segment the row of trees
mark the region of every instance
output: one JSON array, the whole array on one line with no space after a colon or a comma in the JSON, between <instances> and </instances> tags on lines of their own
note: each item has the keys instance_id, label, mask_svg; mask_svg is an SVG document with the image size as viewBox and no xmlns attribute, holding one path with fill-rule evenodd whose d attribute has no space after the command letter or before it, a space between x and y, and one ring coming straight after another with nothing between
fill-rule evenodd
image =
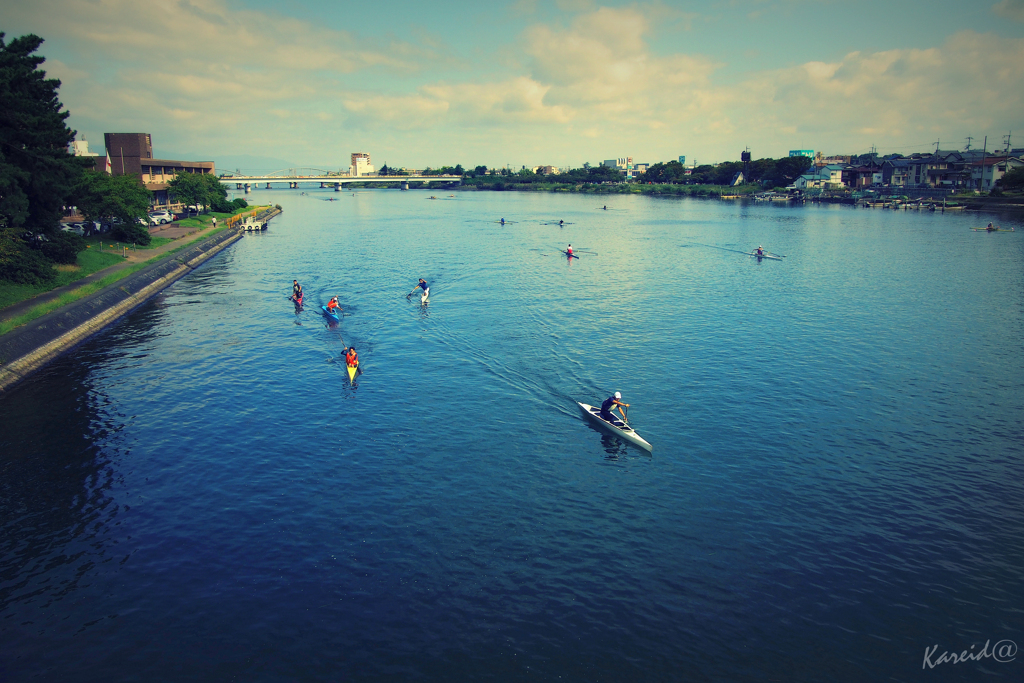
<instances>
[{"instance_id":1,"label":"row of trees","mask_svg":"<svg viewBox=\"0 0 1024 683\"><path fill-rule=\"evenodd\" d=\"M696 184L727 185L731 183L738 173L744 171L744 164L740 162L727 162L716 165L702 165L688 170L676 161L653 164L641 178L643 182L674 184ZM765 158L750 162L748 172L744 174L744 182L773 187L783 187L792 183L812 165L812 159L802 156L775 159Z\"/></svg>"},{"instance_id":2,"label":"row of trees","mask_svg":"<svg viewBox=\"0 0 1024 683\"><path fill-rule=\"evenodd\" d=\"M601 165L595 166L585 162L582 167L574 169L555 175L547 175L523 169L518 172L505 168L489 172L487 166L478 166L464 173L468 185L484 186L534 184L538 183L595 184L623 181L622 175L618 169ZM667 163L656 163L649 167L646 173L636 177L634 181L644 183L729 185L745 165L741 162L727 162L716 165L703 165L689 170L674 160ZM812 162L808 157L785 157L777 160L768 158L752 161L744 178L745 182L775 187L788 185L808 169ZM428 169L423 173L452 173L461 175L462 165L454 167L444 167L435 172Z\"/></svg>"},{"instance_id":3,"label":"row of trees","mask_svg":"<svg viewBox=\"0 0 1024 683\"><path fill-rule=\"evenodd\" d=\"M478 166L465 174L467 185L476 185L481 187L515 185L545 184L556 183L577 184L586 183L597 184L609 182L620 182L621 176L616 169L603 166L595 166L585 163L582 168L574 169L555 175L547 175L523 168L519 172L504 168L489 172L486 166Z\"/></svg>"}]
</instances>

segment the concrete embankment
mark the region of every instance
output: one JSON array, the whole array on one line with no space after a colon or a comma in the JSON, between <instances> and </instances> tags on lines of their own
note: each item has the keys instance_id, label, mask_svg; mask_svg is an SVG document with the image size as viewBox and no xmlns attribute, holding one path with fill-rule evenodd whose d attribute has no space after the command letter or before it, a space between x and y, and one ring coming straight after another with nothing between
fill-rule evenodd
<instances>
[{"instance_id":1,"label":"concrete embankment","mask_svg":"<svg viewBox=\"0 0 1024 683\"><path fill-rule=\"evenodd\" d=\"M227 230L134 273L98 292L54 311L0 337L0 391L6 390L46 364L98 332L143 303L148 299L242 237L236 230Z\"/></svg>"}]
</instances>

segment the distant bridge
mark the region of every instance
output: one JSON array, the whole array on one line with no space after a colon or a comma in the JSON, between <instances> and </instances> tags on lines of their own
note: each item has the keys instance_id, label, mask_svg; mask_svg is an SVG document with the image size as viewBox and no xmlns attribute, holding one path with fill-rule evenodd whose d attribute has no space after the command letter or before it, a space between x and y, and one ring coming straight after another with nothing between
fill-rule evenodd
<instances>
[{"instance_id":1,"label":"distant bridge","mask_svg":"<svg viewBox=\"0 0 1024 683\"><path fill-rule=\"evenodd\" d=\"M273 185L281 185L287 183L288 188L297 189L300 184L318 183L321 188L332 188L339 192L345 184L359 183L378 184L400 183L403 189L407 189L410 182L457 184L461 184L463 177L454 175L422 175L380 176L376 175L358 176L344 175L319 169L300 168L298 169L284 169L263 175L224 175L219 180L224 184L235 184L236 189L248 191L254 186L264 184L266 189L271 189Z\"/></svg>"}]
</instances>

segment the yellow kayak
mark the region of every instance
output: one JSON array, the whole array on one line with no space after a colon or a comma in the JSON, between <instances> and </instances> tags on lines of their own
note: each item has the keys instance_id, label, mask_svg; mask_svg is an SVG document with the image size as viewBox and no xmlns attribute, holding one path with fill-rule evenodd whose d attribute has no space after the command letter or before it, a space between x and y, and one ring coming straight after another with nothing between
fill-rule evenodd
<instances>
[{"instance_id":1,"label":"yellow kayak","mask_svg":"<svg viewBox=\"0 0 1024 683\"><path fill-rule=\"evenodd\" d=\"M354 382L355 377L358 371L358 363L355 365L347 365L347 369L349 378L350 378L350 382Z\"/></svg>"}]
</instances>

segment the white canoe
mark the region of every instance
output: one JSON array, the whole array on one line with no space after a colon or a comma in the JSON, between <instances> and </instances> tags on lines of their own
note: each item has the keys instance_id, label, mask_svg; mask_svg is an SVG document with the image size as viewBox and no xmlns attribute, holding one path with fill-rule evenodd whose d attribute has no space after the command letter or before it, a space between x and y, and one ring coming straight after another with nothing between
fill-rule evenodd
<instances>
[{"instance_id":1,"label":"white canoe","mask_svg":"<svg viewBox=\"0 0 1024 683\"><path fill-rule=\"evenodd\" d=\"M611 422L604 419L600 416L600 408L583 403L577 402L581 409L596 422L609 431L627 441L649 452L653 452L653 446L641 437L627 424L620 419L616 419Z\"/></svg>"}]
</instances>

